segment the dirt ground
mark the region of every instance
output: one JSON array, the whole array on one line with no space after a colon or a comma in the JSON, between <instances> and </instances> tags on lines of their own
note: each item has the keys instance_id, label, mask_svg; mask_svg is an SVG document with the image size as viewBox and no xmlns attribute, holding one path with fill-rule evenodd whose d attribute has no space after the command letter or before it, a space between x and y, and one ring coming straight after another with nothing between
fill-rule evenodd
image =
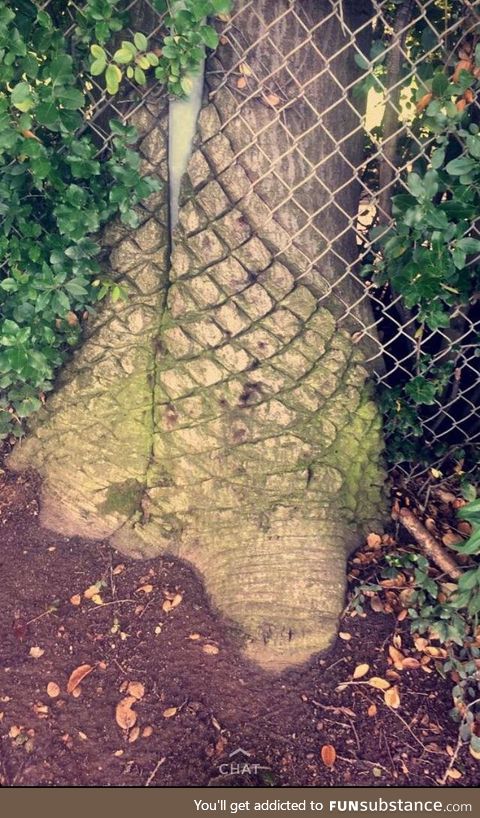
<instances>
[{"instance_id":1,"label":"dirt ground","mask_svg":"<svg viewBox=\"0 0 480 818\"><path fill-rule=\"evenodd\" d=\"M130 561L105 545L54 535L38 527L37 483L34 477L0 474L0 611L0 783L4 786L66 785L175 786L439 786L457 741L457 727L448 714L451 703L450 683L421 667L396 673L387 652L391 644L406 646L415 655L407 625L392 614L369 612L365 617L344 615L338 640L329 653L313 660L309 666L272 679L242 659L239 644L209 605L201 581L190 567L173 560ZM386 704L384 692L351 677L359 664L369 664L368 675L390 680L400 696L400 706ZM464 749L454 763L461 776L447 786L471 786L479 783L479 766ZM336 690L342 681L356 682Z\"/></svg>"}]
</instances>

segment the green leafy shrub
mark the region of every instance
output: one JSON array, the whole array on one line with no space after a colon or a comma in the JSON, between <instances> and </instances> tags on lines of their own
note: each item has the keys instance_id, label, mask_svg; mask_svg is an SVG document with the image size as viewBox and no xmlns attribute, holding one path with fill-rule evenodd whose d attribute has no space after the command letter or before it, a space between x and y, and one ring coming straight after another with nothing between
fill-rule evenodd
<instances>
[{"instance_id":1,"label":"green leafy shrub","mask_svg":"<svg viewBox=\"0 0 480 818\"><path fill-rule=\"evenodd\" d=\"M471 69L456 71L450 76L445 70L430 65L431 75L417 81L417 116L411 126L417 137L416 142L403 146L402 162L406 162L411 153L413 169L403 177L406 190L392 197L392 225L377 225L369 232L374 248L374 263L364 266L364 273L380 288L388 287L394 297L401 296L402 322L408 322L405 332L411 337L411 355L402 365L410 370L410 376L380 389L379 400L386 417L387 451L391 461L414 460L427 463L444 454L449 446L432 440L426 445L422 420L428 417L428 407L441 404L452 388L452 377L460 377L456 369L463 350L457 341L469 331L468 313L475 300L480 282L480 234L476 225L480 208L480 128L472 116L479 87L480 47L470 61ZM480 341L478 336L469 338L470 348Z\"/></svg>"},{"instance_id":2,"label":"green leafy shrub","mask_svg":"<svg viewBox=\"0 0 480 818\"><path fill-rule=\"evenodd\" d=\"M100 247L96 236L100 228L116 214L128 225L136 225L135 204L158 187L155 180L139 177L140 156L128 146L137 139L134 129L112 120L111 152L100 161L90 136L77 134L83 124L85 104L84 76L70 56L69 45L48 14L25 0L19 4L0 2L0 252L3 263L0 274L0 436L22 433L22 420L39 408L68 349L78 341L81 316L109 292L119 298L119 288L104 278L98 258ZM88 3L89 11L96 3Z\"/></svg>"},{"instance_id":3,"label":"green leafy shrub","mask_svg":"<svg viewBox=\"0 0 480 818\"><path fill-rule=\"evenodd\" d=\"M140 157L130 146L136 141L135 129L112 120L109 147L99 157L98 148L84 131L91 87L90 77L104 75L107 91L116 94L124 76L142 86L151 68L176 96L185 96L190 88L189 74L199 68L206 47L215 48L219 37L206 18L229 11L231 0L186 0L182 7L155 0L154 6L164 15L165 34L151 50L146 36L138 31L109 55L110 42L129 22L124 0L89 0L77 6L74 31L70 29L71 9L61 0L51 0L48 13L30 0L0 1L0 252L2 260L0 271L0 437L23 434L23 420L39 408L59 366L80 335L81 319L108 293L115 300L124 293L102 273L98 232L115 215L132 228L137 225L136 204L159 187L156 180L139 175ZM68 41L61 30L70 30Z\"/></svg>"},{"instance_id":4,"label":"green leafy shrub","mask_svg":"<svg viewBox=\"0 0 480 818\"><path fill-rule=\"evenodd\" d=\"M176 97L187 97L192 88L191 75L198 71L203 61L205 47L215 49L218 44L218 35L214 27L208 23L208 18L220 15L230 11L233 0L186 0L181 4L169 3L164 0L154 0L153 4L158 11L165 14L164 21L167 31L158 47L153 50L149 47L148 38L141 32L135 33L132 41L124 39L110 60L106 50L95 42L90 48L92 58L90 69L92 76L104 76L106 89L110 95L116 94L124 76L142 85L146 84L149 69L155 69L155 77L167 86L168 91Z\"/></svg>"}]
</instances>

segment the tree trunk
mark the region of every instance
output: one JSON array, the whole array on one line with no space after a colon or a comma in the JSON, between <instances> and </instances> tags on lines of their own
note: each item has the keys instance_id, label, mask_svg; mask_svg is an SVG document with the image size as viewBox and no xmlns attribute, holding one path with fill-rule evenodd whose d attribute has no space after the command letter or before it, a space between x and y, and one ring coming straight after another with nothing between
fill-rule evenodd
<instances>
[{"instance_id":1,"label":"tree trunk","mask_svg":"<svg viewBox=\"0 0 480 818\"><path fill-rule=\"evenodd\" d=\"M62 378L61 383L26 442L15 450L10 464L17 469L33 464L43 476L41 517L43 524L65 534L104 538L132 556L179 555L200 569L213 602L245 635L247 655L273 671L302 661L331 642L344 598L346 556L382 514L381 422L366 381L365 347L351 343L357 320L371 321L365 307L355 307L360 292L348 270L357 255L352 221L357 211L358 190L351 169L361 163L362 138L359 118L345 92L356 76L352 50L329 1L256 0L255 4L238 2L226 42L207 68L206 104L201 110L197 142L185 179L170 269L167 265L168 234L164 192L145 203L143 225L113 248L111 266L132 291L128 303L107 306ZM142 150L148 168L165 177L165 111L141 111ZM357 26L368 20L366 3L344 4L346 22ZM240 76L248 77L246 88L237 88ZM239 73L239 63L248 65L247 73Z\"/></svg>"}]
</instances>

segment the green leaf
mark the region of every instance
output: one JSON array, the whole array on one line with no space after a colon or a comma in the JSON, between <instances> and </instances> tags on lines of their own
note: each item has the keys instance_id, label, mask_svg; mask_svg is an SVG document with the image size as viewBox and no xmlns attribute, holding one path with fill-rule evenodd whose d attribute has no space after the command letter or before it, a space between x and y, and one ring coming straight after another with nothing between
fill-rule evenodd
<instances>
[{"instance_id":1,"label":"green leaf","mask_svg":"<svg viewBox=\"0 0 480 818\"><path fill-rule=\"evenodd\" d=\"M19 110L23 112L26 112L32 109L35 105L35 101L29 84L25 82L20 82L12 88L11 97L12 104Z\"/></svg>"},{"instance_id":2,"label":"green leaf","mask_svg":"<svg viewBox=\"0 0 480 818\"><path fill-rule=\"evenodd\" d=\"M104 49L96 44L90 46L90 51L95 60L103 60L105 64L107 60L107 55Z\"/></svg>"},{"instance_id":3,"label":"green leaf","mask_svg":"<svg viewBox=\"0 0 480 818\"><path fill-rule=\"evenodd\" d=\"M130 51L124 48L120 48L114 53L113 58L118 63L126 65L132 61L134 57Z\"/></svg>"},{"instance_id":4,"label":"green leaf","mask_svg":"<svg viewBox=\"0 0 480 818\"><path fill-rule=\"evenodd\" d=\"M449 87L450 83L448 77L442 72L435 74L432 81L432 91L435 96L441 97Z\"/></svg>"},{"instance_id":5,"label":"green leaf","mask_svg":"<svg viewBox=\"0 0 480 818\"><path fill-rule=\"evenodd\" d=\"M232 0L211 0L212 10L213 14L227 13L231 10L232 6Z\"/></svg>"},{"instance_id":6,"label":"green leaf","mask_svg":"<svg viewBox=\"0 0 480 818\"><path fill-rule=\"evenodd\" d=\"M18 287L18 282L11 278L6 278L0 282L0 288L6 292L13 292L17 291Z\"/></svg>"},{"instance_id":7,"label":"green leaf","mask_svg":"<svg viewBox=\"0 0 480 818\"><path fill-rule=\"evenodd\" d=\"M146 82L146 76L144 72L140 67L136 66L134 70L134 77L136 82L140 85L144 85Z\"/></svg>"},{"instance_id":8,"label":"green leaf","mask_svg":"<svg viewBox=\"0 0 480 818\"><path fill-rule=\"evenodd\" d=\"M476 254L480 253L480 240L472 238L466 237L461 239L456 242L456 247L462 252L466 254Z\"/></svg>"},{"instance_id":9,"label":"green leaf","mask_svg":"<svg viewBox=\"0 0 480 818\"><path fill-rule=\"evenodd\" d=\"M417 404L432 405L435 401L435 397L437 388L434 382L428 381L421 376L415 376L405 387L405 391L412 399Z\"/></svg>"},{"instance_id":10,"label":"green leaf","mask_svg":"<svg viewBox=\"0 0 480 818\"><path fill-rule=\"evenodd\" d=\"M137 66L141 68L143 70L148 70L150 67L150 63L146 55L141 55L136 58L136 62Z\"/></svg>"},{"instance_id":11,"label":"green leaf","mask_svg":"<svg viewBox=\"0 0 480 818\"><path fill-rule=\"evenodd\" d=\"M218 35L216 31L213 27L208 25L200 26L199 32L201 36L202 40L207 47L211 49L216 49L218 45L219 39Z\"/></svg>"},{"instance_id":12,"label":"green leaf","mask_svg":"<svg viewBox=\"0 0 480 818\"><path fill-rule=\"evenodd\" d=\"M79 90L75 88L62 89L58 96L61 102L62 106L68 110L77 110L83 107L85 100L84 94Z\"/></svg>"},{"instance_id":13,"label":"green leaf","mask_svg":"<svg viewBox=\"0 0 480 818\"><path fill-rule=\"evenodd\" d=\"M433 151L430 158L431 164L433 169L438 169L443 165L445 158L446 150L445 146L437 149Z\"/></svg>"},{"instance_id":14,"label":"green leaf","mask_svg":"<svg viewBox=\"0 0 480 818\"><path fill-rule=\"evenodd\" d=\"M417 173L410 173L407 178L407 184L408 188L413 196L417 199L425 198L425 191L422 179Z\"/></svg>"},{"instance_id":15,"label":"green leaf","mask_svg":"<svg viewBox=\"0 0 480 818\"><path fill-rule=\"evenodd\" d=\"M48 77L53 85L60 84L70 81L74 78L74 74L72 64L73 62L71 57L66 54L61 54L54 59L47 65L48 71Z\"/></svg>"},{"instance_id":16,"label":"green leaf","mask_svg":"<svg viewBox=\"0 0 480 818\"><path fill-rule=\"evenodd\" d=\"M459 508L457 512L457 516L461 519L472 523L480 526L480 498L471 501L466 505Z\"/></svg>"},{"instance_id":17,"label":"green leaf","mask_svg":"<svg viewBox=\"0 0 480 818\"><path fill-rule=\"evenodd\" d=\"M107 90L109 94L113 95L117 93L119 88L119 85L122 79L122 73L120 69L115 64L110 64L107 68L105 74L105 78Z\"/></svg>"},{"instance_id":18,"label":"green leaf","mask_svg":"<svg viewBox=\"0 0 480 818\"><path fill-rule=\"evenodd\" d=\"M369 70L370 66L370 64L368 60L361 54L357 52L354 55L354 60L358 67L362 69L363 70Z\"/></svg>"},{"instance_id":19,"label":"green leaf","mask_svg":"<svg viewBox=\"0 0 480 818\"><path fill-rule=\"evenodd\" d=\"M193 85L192 79L188 76L185 76L180 79L180 82L183 93L187 96L191 93Z\"/></svg>"},{"instance_id":20,"label":"green leaf","mask_svg":"<svg viewBox=\"0 0 480 818\"><path fill-rule=\"evenodd\" d=\"M42 404L38 398L31 397L25 399L19 403L15 405L15 411L19 417L24 418L29 416L40 409Z\"/></svg>"},{"instance_id":21,"label":"green leaf","mask_svg":"<svg viewBox=\"0 0 480 818\"><path fill-rule=\"evenodd\" d=\"M106 61L102 59L97 59L92 62L90 68L90 72L92 76L98 76L104 72L106 65Z\"/></svg>"},{"instance_id":22,"label":"green leaf","mask_svg":"<svg viewBox=\"0 0 480 818\"><path fill-rule=\"evenodd\" d=\"M473 159L467 156L462 156L448 162L445 169L451 176L461 176L477 169L478 169L478 163Z\"/></svg>"},{"instance_id":23,"label":"green leaf","mask_svg":"<svg viewBox=\"0 0 480 818\"><path fill-rule=\"evenodd\" d=\"M35 112L36 118L38 123L47 127L53 127L58 124L59 116L56 104L52 102L45 102L39 104Z\"/></svg>"},{"instance_id":24,"label":"green leaf","mask_svg":"<svg viewBox=\"0 0 480 818\"><path fill-rule=\"evenodd\" d=\"M475 555L480 553L480 530L477 530L466 542L462 543L453 544L449 547L462 554L469 555Z\"/></svg>"},{"instance_id":25,"label":"green leaf","mask_svg":"<svg viewBox=\"0 0 480 818\"><path fill-rule=\"evenodd\" d=\"M148 48L148 39L144 34L140 32L136 32L134 35L134 43L138 50L142 51L146 51Z\"/></svg>"},{"instance_id":26,"label":"green leaf","mask_svg":"<svg viewBox=\"0 0 480 818\"><path fill-rule=\"evenodd\" d=\"M479 584L480 580L480 575L478 569L473 569L463 573L459 580L458 585L459 589L463 591L471 590Z\"/></svg>"}]
</instances>

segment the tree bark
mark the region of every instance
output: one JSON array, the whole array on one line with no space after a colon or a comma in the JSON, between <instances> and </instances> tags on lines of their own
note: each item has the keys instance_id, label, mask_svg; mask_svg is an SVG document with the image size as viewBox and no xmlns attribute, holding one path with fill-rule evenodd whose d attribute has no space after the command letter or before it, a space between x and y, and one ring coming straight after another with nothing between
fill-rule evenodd
<instances>
[{"instance_id":1,"label":"tree bark","mask_svg":"<svg viewBox=\"0 0 480 818\"><path fill-rule=\"evenodd\" d=\"M277 670L302 661L331 642L344 599L346 557L364 532L382 517L381 421L366 380L365 348L352 342L345 310L358 321L358 287L347 271L357 255L352 224L357 210L358 186L351 169L361 162L359 119L343 91L355 78L354 56L330 3L257 0L256 4L237 2L226 42L208 65L205 105L200 114L197 145L187 169L169 273L164 255L168 240L164 204L154 197L145 207L143 226L112 249L111 265L132 290L128 304L107 306L25 444L14 451L12 467L36 466L43 476L42 522L66 534L105 538L134 557L172 553L190 561L201 571L214 604L244 632L246 654L268 669ZM143 110L141 150L159 175L164 176L165 112ZM364 15L366 5L346 6L347 15ZM247 89L238 88L238 77L248 75ZM239 73L239 63L248 64L250 74ZM282 103L267 101L273 93Z\"/></svg>"}]
</instances>

